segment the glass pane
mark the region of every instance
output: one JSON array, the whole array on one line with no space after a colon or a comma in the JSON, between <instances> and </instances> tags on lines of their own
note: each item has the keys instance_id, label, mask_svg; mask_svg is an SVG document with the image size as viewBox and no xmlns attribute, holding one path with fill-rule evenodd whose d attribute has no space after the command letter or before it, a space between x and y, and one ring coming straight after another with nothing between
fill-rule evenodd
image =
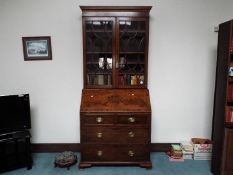
<instances>
[{"instance_id":1,"label":"glass pane","mask_svg":"<svg viewBox=\"0 0 233 175\"><path fill-rule=\"evenodd\" d=\"M87 41L86 44L87 52L112 52L112 33L110 32L87 32L86 37Z\"/></svg>"},{"instance_id":2,"label":"glass pane","mask_svg":"<svg viewBox=\"0 0 233 175\"><path fill-rule=\"evenodd\" d=\"M120 21L120 30L145 30L145 21Z\"/></svg>"},{"instance_id":3,"label":"glass pane","mask_svg":"<svg viewBox=\"0 0 233 175\"><path fill-rule=\"evenodd\" d=\"M112 32L113 22L111 21L87 21L86 24L86 63L87 81L87 85L91 85L100 86L107 85L111 86L112 84Z\"/></svg>"},{"instance_id":4,"label":"glass pane","mask_svg":"<svg viewBox=\"0 0 233 175\"><path fill-rule=\"evenodd\" d=\"M114 22L110 21L87 21L86 24L86 29L87 31L92 30L92 31L95 30L107 30L112 31L112 23Z\"/></svg>"},{"instance_id":5,"label":"glass pane","mask_svg":"<svg viewBox=\"0 0 233 175\"><path fill-rule=\"evenodd\" d=\"M139 32L132 32L122 31L124 32L120 32L120 51L123 52L144 52L145 33Z\"/></svg>"},{"instance_id":6,"label":"glass pane","mask_svg":"<svg viewBox=\"0 0 233 175\"><path fill-rule=\"evenodd\" d=\"M119 70L118 85L123 86L127 86L138 85L136 86L144 85L145 63L145 37L146 39L145 32L145 21L120 21L120 41Z\"/></svg>"},{"instance_id":7,"label":"glass pane","mask_svg":"<svg viewBox=\"0 0 233 175\"><path fill-rule=\"evenodd\" d=\"M144 75L145 69L144 58L144 54L120 54L119 65L119 80L118 84L123 85L128 85L126 86L133 85L143 85L144 83Z\"/></svg>"}]
</instances>

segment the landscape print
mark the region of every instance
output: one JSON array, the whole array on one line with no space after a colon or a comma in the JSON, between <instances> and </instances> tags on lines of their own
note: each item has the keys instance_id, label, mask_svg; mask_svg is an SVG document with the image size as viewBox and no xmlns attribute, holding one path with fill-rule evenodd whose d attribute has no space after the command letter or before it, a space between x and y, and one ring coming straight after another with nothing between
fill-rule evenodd
<instances>
[{"instance_id":1,"label":"landscape print","mask_svg":"<svg viewBox=\"0 0 233 175\"><path fill-rule=\"evenodd\" d=\"M47 40L30 40L32 41L28 41L26 42L27 50L27 55L30 57L43 57L48 56L48 45Z\"/></svg>"}]
</instances>

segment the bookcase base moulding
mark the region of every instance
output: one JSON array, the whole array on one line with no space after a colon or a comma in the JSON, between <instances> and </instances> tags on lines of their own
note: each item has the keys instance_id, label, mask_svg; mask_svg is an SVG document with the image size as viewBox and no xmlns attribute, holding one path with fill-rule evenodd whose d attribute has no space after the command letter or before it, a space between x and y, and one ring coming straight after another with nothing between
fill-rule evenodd
<instances>
[{"instance_id":1,"label":"bookcase base moulding","mask_svg":"<svg viewBox=\"0 0 233 175\"><path fill-rule=\"evenodd\" d=\"M81 116L81 157L79 167L80 169L89 167L93 165L137 165L148 169L152 167L150 159L151 127L151 111L150 107L149 94L148 90L143 89L133 90L120 89L112 90L103 90L94 89L90 90L83 90L82 96L80 118Z\"/></svg>"},{"instance_id":2,"label":"bookcase base moulding","mask_svg":"<svg viewBox=\"0 0 233 175\"><path fill-rule=\"evenodd\" d=\"M152 167L152 166L151 162L136 162L138 163L130 162L82 162L81 164L80 162L79 169L83 169L88 168L94 165L99 166L113 166L117 165L122 166L139 166L143 168L151 169Z\"/></svg>"}]
</instances>

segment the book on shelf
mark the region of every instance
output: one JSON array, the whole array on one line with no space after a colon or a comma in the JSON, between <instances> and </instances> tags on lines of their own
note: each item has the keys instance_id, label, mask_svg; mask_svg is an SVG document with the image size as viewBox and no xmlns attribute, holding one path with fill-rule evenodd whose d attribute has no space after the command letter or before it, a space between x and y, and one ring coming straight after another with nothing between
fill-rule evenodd
<instances>
[{"instance_id":1,"label":"book on shelf","mask_svg":"<svg viewBox=\"0 0 233 175\"><path fill-rule=\"evenodd\" d=\"M98 85L104 85L104 75L97 75L98 83Z\"/></svg>"},{"instance_id":2,"label":"book on shelf","mask_svg":"<svg viewBox=\"0 0 233 175\"><path fill-rule=\"evenodd\" d=\"M98 75L94 75L94 85L98 85Z\"/></svg>"},{"instance_id":3,"label":"book on shelf","mask_svg":"<svg viewBox=\"0 0 233 175\"><path fill-rule=\"evenodd\" d=\"M127 85L131 85L131 75L127 75Z\"/></svg>"},{"instance_id":4,"label":"book on shelf","mask_svg":"<svg viewBox=\"0 0 233 175\"><path fill-rule=\"evenodd\" d=\"M95 76L96 75L91 74L87 75L87 84L90 85L94 85L95 83Z\"/></svg>"},{"instance_id":5,"label":"book on shelf","mask_svg":"<svg viewBox=\"0 0 233 175\"><path fill-rule=\"evenodd\" d=\"M112 75L107 75L107 85L112 85Z\"/></svg>"},{"instance_id":6,"label":"book on shelf","mask_svg":"<svg viewBox=\"0 0 233 175\"><path fill-rule=\"evenodd\" d=\"M107 85L108 85L108 75L104 75L104 84Z\"/></svg>"},{"instance_id":7,"label":"book on shelf","mask_svg":"<svg viewBox=\"0 0 233 175\"><path fill-rule=\"evenodd\" d=\"M136 75L132 75L131 78L131 85L137 85L137 80Z\"/></svg>"},{"instance_id":8,"label":"book on shelf","mask_svg":"<svg viewBox=\"0 0 233 175\"><path fill-rule=\"evenodd\" d=\"M233 39L231 42L230 49L230 53L233 53Z\"/></svg>"},{"instance_id":9,"label":"book on shelf","mask_svg":"<svg viewBox=\"0 0 233 175\"><path fill-rule=\"evenodd\" d=\"M233 122L233 107L231 107L227 106L226 113L226 122Z\"/></svg>"},{"instance_id":10,"label":"book on shelf","mask_svg":"<svg viewBox=\"0 0 233 175\"><path fill-rule=\"evenodd\" d=\"M139 84L142 85L144 84L144 75L140 75L139 78Z\"/></svg>"},{"instance_id":11,"label":"book on shelf","mask_svg":"<svg viewBox=\"0 0 233 175\"><path fill-rule=\"evenodd\" d=\"M230 84L228 87L228 99L229 101L233 101L233 84Z\"/></svg>"},{"instance_id":12,"label":"book on shelf","mask_svg":"<svg viewBox=\"0 0 233 175\"><path fill-rule=\"evenodd\" d=\"M125 76L122 75L118 77L118 84L121 85L125 85L126 83L126 76L124 75Z\"/></svg>"}]
</instances>

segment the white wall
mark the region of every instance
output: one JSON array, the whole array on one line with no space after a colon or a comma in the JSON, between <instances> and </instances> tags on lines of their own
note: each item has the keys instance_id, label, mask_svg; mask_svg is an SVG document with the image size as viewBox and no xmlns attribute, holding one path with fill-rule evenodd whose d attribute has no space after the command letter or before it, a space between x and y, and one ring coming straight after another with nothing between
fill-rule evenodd
<instances>
[{"instance_id":1,"label":"white wall","mask_svg":"<svg viewBox=\"0 0 233 175\"><path fill-rule=\"evenodd\" d=\"M39 0L0 0L0 94L7 94L30 93L32 113L32 143L72 143L79 142L79 114L80 98L82 87L82 40L81 11L78 5L152 5L150 28L149 67L149 85L152 108L152 142L177 142L181 140L187 140L193 137L210 137L211 131L213 101L216 58L217 35L214 31L214 26L233 18L233 0L160 0L156 1L148 0L97 0ZM53 61L24 61L21 36L51 36L53 57Z\"/></svg>"}]
</instances>

